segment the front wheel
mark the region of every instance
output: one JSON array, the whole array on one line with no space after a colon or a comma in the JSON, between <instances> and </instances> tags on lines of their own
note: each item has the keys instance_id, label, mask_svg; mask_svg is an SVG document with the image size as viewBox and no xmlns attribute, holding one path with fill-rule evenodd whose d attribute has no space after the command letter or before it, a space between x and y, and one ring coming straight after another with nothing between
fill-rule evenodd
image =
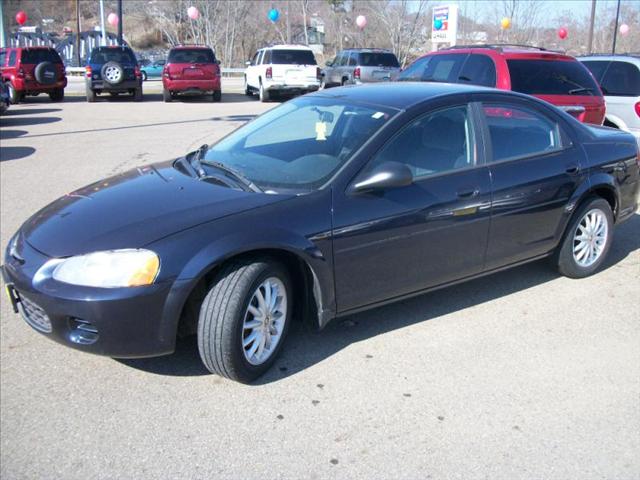
<instances>
[{"instance_id":1,"label":"front wheel","mask_svg":"<svg viewBox=\"0 0 640 480\"><path fill-rule=\"evenodd\" d=\"M566 232L565 237L556 256L557 266L560 273L571 278L583 278L593 274L599 269L605 260L612 242L614 221L611 207L607 201L597 196L583 203L576 212Z\"/></svg>"},{"instance_id":2,"label":"front wheel","mask_svg":"<svg viewBox=\"0 0 640 480\"><path fill-rule=\"evenodd\" d=\"M292 316L293 300L290 278L288 272L279 264L268 259L255 258L242 261L232 261L223 267L217 276L200 309L198 328L198 346L201 358L207 369L213 373L244 383L248 383L265 373L275 360L284 342Z\"/></svg>"}]
</instances>

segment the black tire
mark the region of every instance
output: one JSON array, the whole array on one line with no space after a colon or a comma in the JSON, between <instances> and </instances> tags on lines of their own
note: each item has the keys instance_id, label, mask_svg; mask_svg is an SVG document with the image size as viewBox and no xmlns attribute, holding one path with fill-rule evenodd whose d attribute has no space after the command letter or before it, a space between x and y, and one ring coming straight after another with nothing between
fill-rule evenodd
<instances>
[{"instance_id":1,"label":"black tire","mask_svg":"<svg viewBox=\"0 0 640 480\"><path fill-rule=\"evenodd\" d=\"M343 86L347 85L347 78L343 78L341 81L341 86Z\"/></svg>"},{"instance_id":2,"label":"black tire","mask_svg":"<svg viewBox=\"0 0 640 480\"><path fill-rule=\"evenodd\" d=\"M163 89L163 101L169 103L167 102L171 102L173 99L171 94L169 90L165 89Z\"/></svg>"},{"instance_id":3,"label":"black tire","mask_svg":"<svg viewBox=\"0 0 640 480\"><path fill-rule=\"evenodd\" d=\"M249 85L248 85L246 77L245 78L245 87L244 91L245 95L249 97L253 96L253 93Z\"/></svg>"},{"instance_id":4,"label":"black tire","mask_svg":"<svg viewBox=\"0 0 640 480\"><path fill-rule=\"evenodd\" d=\"M276 359L284 343L293 313L293 292L288 272L279 264L263 257L245 260L231 261L225 265L216 277L210 290L203 302L200 311L197 336L200 355L205 366L211 372L242 383L249 383L266 372ZM275 276L284 285L288 301L286 317L281 337L273 352L263 363L256 365L249 363L245 356L243 345L243 324L245 313L254 293L265 280Z\"/></svg>"},{"instance_id":5,"label":"black tire","mask_svg":"<svg viewBox=\"0 0 640 480\"><path fill-rule=\"evenodd\" d=\"M10 104L18 104L21 100L23 97L22 92L19 91L15 89L11 83L10 82L8 86L9 92L9 98Z\"/></svg>"},{"instance_id":6,"label":"black tire","mask_svg":"<svg viewBox=\"0 0 640 480\"><path fill-rule=\"evenodd\" d=\"M50 85L55 83L58 75L55 65L51 62L46 61L38 63L34 70L34 76L37 82L43 85Z\"/></svg>"},{"instance_id":7,"label":"black tire","mask_svg":"<svg viewBox=\"0 0 640 480\"><path fill-rule=\"evenodd\" d=\"M136 88L134 92L134 101L138 102L142 102L143 100L143 90L141 85L140 87Z\"/></svg>"},{"instance_id":8,"label":"black tire","mask_svg":"<svg viewBox=\"0 0 640 480\"><path fill-rule=\"evenodd\" d=\"M221 102L221 91L219 90L213 92L212 99L213 102Z\"/></svg>"},{"instance_id":9,"label":"black tire","mask_svg":"<svg viewBox=\"0 0 640 480\"><path fill-rule=\"evenodd\" d=\"M52 102L60 102L64 100L64 90L65 89L61 88L53 91L49 93L50 98Z\"/></svg>"},{"instance_id":10,"label":"black tire","mask_svg":"<svg viewBox=\"0 0 640 480\"><path fill-rule=\"evenodd\" d=\"M266 89L264 87L262 83L260 83L259 90L259 98L261 102L265 103L270 101L270 92Z\"/></svg>"},{"instance_id":11,"label":"black tire","mask_svg":"<svg viewBox=\"0 0 640 480\"><path fill-rule=\"evenodd\" d=\"M608 202L600 197L590 197L579 206L572 218L565 232L563 240L554 256L554 263L556 263L558 271L563 275L572 278L583 278L594 274L602 265L605 261L613 240L614 222L612 211ZM604 242L604 247L600 254L594 262L587 266L580 265L574 256L574 249L576 246L576 237L578 229L586 215L594 210L602 213L606 223L606 238Z\"/></svg>"},{"instance_id":12,"label":"black tire","mask_svg":"<svg viewBox=\"0 0 640 480\"><path fill-rule=\"evenodd\" d=\"M101 69L101 74L103 81L111 85L117 85L121 83L124 79L124 68L117 62L110 61L105 63Z\"/></svg>"},{"instance_id":13,"label":"black tire","mask_svg":"<svg viewBox=\"0 0 640 480\"><path fill-rule=\"evenodd\" d=\"M147 81L148 79L147 73L144 71L141 72L142 79L143 81Z\"/></svg>"},{"instance_id":14,"label":"black tire","mask_svg":"<svg viewBox=\"0 0 640 480\"><path fill-rule=\"evenodd\" d=\"M93 90L88 86L86 86L86 98L88 103L92 103L96 101L96 94L94 90Z\"/></svg>"}]
</instances>

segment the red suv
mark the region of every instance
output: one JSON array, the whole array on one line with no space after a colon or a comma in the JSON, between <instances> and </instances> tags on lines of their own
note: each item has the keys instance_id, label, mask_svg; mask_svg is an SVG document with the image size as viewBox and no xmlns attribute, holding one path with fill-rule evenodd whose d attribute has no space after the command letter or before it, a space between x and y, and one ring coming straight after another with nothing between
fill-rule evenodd
<instances>
[{"instance_id":1,"label":"red suv","mask_svg":"<svg viewBox=\"0 0 640 480\"><path fill-rule=\"evenodd\" d=\"M163 97L165 102L170 102L176 94L212 95L211 100L218 103L221 99L221 78L219 63L211 47L203 46L181 45L171 49L166 63L163 70Z\"/></svg>"},{"instance_id":2,"label":"red suv","mask_svg":"<svg viewBox=\"0 0 640 480\"><path fill-rule=\"evenodd\" d=\"M520 92L538 97L566 111L585 123L602 125L605 114L605 102L600 88L588 69L573 57L541 48L515 45L483 45L479 46L457 46L430 53L418 59L400 74L398 81L430 81L481 85Z\"/></svg>"},{"instance_id":3,"label":"red suv","mask_svg":"<svg viewBox=\"0 0 640 480\"><path fill-rule=\"evenodd\" d=\"M28 95L38 95L46 92L55 103L64 100L64 89L67 84L64 64L56 50L49 47L17 47L0 49L0 69L3 82L8 82L10 102L14 104L18 102Z\"/></svg>"}]
</instances>

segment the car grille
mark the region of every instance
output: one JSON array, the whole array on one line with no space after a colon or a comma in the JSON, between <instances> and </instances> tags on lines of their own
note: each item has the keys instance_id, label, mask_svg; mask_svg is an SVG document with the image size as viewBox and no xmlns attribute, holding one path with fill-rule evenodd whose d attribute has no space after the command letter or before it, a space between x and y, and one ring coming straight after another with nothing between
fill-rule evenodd
<instances>
[{"instance_id":1,"label":"car grille","mask_svg":"<svg viewBox=\"0 0 640 480\"><path fill-rule=\"evenodd\" d=\"M44 333L50 333L52 330L51 322L48 316L42 308L24 296L20 294L20 302L18 303L21 314L27 323L35 329Z\"/></svg>"}]
</instances>

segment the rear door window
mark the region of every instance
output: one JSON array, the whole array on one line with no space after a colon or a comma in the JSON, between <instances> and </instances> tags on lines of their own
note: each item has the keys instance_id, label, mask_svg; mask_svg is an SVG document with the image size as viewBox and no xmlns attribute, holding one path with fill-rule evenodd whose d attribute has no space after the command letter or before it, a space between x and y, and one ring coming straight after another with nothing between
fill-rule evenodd
<instances>
[{"instance_id":1,"label":"rear door window","mask_svg":"<svg viewBox=\"0 0 640 480\"><path fill-rule=\"evenodd\" d=\"M270 64L272 60L271 61L272 55L271 50L267 50L264 55L262 63L265 64Z\"/></svg>"},{"instance_id":2,"label":"rear door window","mask_svg":"<svg viewBox=\"0 0 640 480\"><path fill-rule=\"evenodd\" d=\"M278 49L272 51L272 64L283 64L306 65L316 65L316 61L312 51L310 50L292 50Z\"/></svg>"},{"instance_id":3,"label":"rear door window","mask_svg":"<svg viewBox=\"0 0 640 480\"><path fill-rule=\"evenodd\" d=\"M215 56L212 50L208 49L200 48L198 49L175 49L170 52L168 60L171 63L215 63Z\"/></svg>"},{"instance_id":4,"label":"rear door window","mask_svg":"<svg viewBox=\"0 0 640 480\"><path fill-rule=\"evenodd\" d=\"M599 88L585 66L578 61L566 60L513 59L508 59L507 63L511 79L511 89L521 93L537 95L562 95L599 96Z\"/></svg>"},{"instance_id":5,"label":"rear door window","mask_svg":"<svg viewBox=\"0 0 640 480\"><path fill-rule=\"evenodd\" d=\"M16 50L12 50L9 56L8 66L15 66L16 64L16 60L17 54Z\"/></svg>"},{"instance_id":6,"label":"rear door window","mask_svg":"<svg viewBox=\"0 0 640 480\"><path fill-rule=\"evenodd\" d=\"M42 62L62 63L61 58L55 50L45 49L34 49L32 50L26 49L23 50L21 60L23 64L38 64Z\"/></svg>"},{"instance_id":7,"label":"rear door window","mask_svg":"<svg viewBox=\"0 0 640 480\"><path fill-rule=\"evenodd\" d=\"M5 65L6 57L6 52L4 51L0 51L0 67L4 66Z\"/></svg>"},{"instance_id":8,"label":"rear door window","mask_svg":"<svg viewBox=\"0 0 640 480\"><path fill-rule=\"evenodd\" d=\"M388 67L399 68L399 63L396 57L393 53L381 52L361 52L359 64L364 67Z\"/></svg>"},{"instance_id":9,"label":"rear door window","mask_svg":"<svg viewBox=\"0 0 640 480\"><path fill-rule=\"evenodd\" d=\"M631 63L618 61L613 61L605 73L601 83L602 90L605 95L616 96L631 96L633 97L640 96L640 69L635 65Z\"/></svg>"},{"instance_id":10,"label":"rear door window","mask_svg":"<svg viewBox=\"0 0 640 480\"><path fill-rule=\"evenodd\" d=\"M458 77L457 82L491 87L495 87L496 83L496 68L494 62L489 56L481 54L470 54Z\"/></svg>"},{"instance_id":11,"label":"rear door window","mask_svg":"<svg viewBox=\"0 0 640 480\"><path fill-rule=\"evenodd\" d=\"M424 81L447 82L456 83L463 63L468 55L466 54L443 54L439 55L434 55L425 70L422 80Z\"/></svg>"},{"instance_id":12,"label":"rear door window","mask_svg":"<svg viewBox=\"0 0 640 480\"><path fill-rule=\"evenodd\" d=\"M493 162L497 162L519 158L541 155L562 149L562 137L559 125L539 112L525 107L499 103L483 103L483 110L490 136L493 156Z\"/></svg>"}]
</instances>

